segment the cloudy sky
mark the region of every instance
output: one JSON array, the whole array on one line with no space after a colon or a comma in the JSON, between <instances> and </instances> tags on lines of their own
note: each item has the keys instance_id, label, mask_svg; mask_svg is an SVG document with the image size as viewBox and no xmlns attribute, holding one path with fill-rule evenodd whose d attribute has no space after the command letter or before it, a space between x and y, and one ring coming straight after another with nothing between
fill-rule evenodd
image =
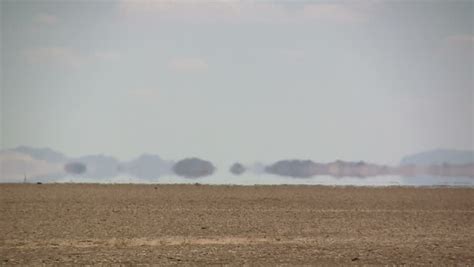
<instances>
[{"instance_id":1,"label":"cloudy sky","mask_svg":"<svg viewBox=\"0 0 474 267\"><path fill-rule=\"evenodd\" d=\"M72 156L91 153L106 153L126 160L144 152L156 153L165 158L176 159L188 156L197 156L218 162L238 160L248 162L259 160L266 162L286 158L307 158L323 162L337 159L364 160L380 163L396 163L406 154L437 148L474 149L473 69L474 61L474 1L351 1L343 2L309 1L305 2L203 1L2 1L1 5L1 148L25 145L54 148Z\"/></svg>"}]
</instances>

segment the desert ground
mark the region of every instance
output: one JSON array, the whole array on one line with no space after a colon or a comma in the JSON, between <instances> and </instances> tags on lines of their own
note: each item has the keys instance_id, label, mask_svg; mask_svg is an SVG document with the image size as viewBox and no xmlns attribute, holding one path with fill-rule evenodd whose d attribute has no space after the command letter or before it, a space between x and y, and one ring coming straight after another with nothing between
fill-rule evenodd
<instances>
[{"instance_id":1,"label":"desert ground","mask_svg":"<svg viewBox=\"0 0 474 267\"><path fill-rule=\"evenodd\" d=\"M127 264L191 265L228 264L287 265L320 264L457 264L474 265L474 188L342 187L307 186L218 186L196 185L105 185L83 184L1 184L0 189L0 260L3 265L30 264L103 264L116 263Z\"/></svg>"}]
</instances>

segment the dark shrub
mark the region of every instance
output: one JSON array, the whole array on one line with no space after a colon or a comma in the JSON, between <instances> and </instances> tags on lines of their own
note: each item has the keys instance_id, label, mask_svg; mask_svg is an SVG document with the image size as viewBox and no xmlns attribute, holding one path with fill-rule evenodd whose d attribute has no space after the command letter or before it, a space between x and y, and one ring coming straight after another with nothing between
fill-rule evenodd
<instances>
[{"instance_id":1,"label":"dark shrub","mask_svg":"<svg viewBox=\"0 0 474 267\"><path fill-rule=\"evenodd\" d=\"M231 166L230 171L231 173L235 175L239 175L245 172L246 170L246 169L242 164L238 163L235 163Z\"/></svg>"},{"instance_id":2,"label":"dark shrub","mask_svg":"<svg viewBox=\"0 0 474 267\"><path fill-rule=\"evenodd\" d=\"M196 158L188 158L177 162L173 167L173 170L177 175L188 178L194 178L206 176L213 174L215 167L211 162L203 160Z\"/></svg>"},{"instance_id":3,"label":"dark shrub","mask_svg":"<svg viewBox=\"0 0 474 267\"><path fill-rule=\"evenodd\" d=\"M67 173L72 174L83 174L85 171L86 173L87 168L85 164L78 162L70 162L66 164L65 164L64 168Z\"/></svg>"}]
</instances>

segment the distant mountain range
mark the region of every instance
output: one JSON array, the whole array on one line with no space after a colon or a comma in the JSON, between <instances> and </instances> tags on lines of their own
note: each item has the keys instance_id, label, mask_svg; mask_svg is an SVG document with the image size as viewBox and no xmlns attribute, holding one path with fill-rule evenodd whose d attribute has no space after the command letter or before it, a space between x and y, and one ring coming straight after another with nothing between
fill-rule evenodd
<instances>
[{"instance_id":1,"label":"distant mountain range","mask_svg":"<svg viewBox=\"0 0 474 267\"><path fill-rule=\"evenodd\" d=\"M298 178L306 178L318 175L329 175L335 177L363 177L387 175L410 176L444 176L449 177L453 176L466 177L474 177L474 151L462 150L442 150L440 149L407 156L402 159L399 166L390 166L368 163L361 161L358 162L338 161L327 163L317 163L310 160L282 160L266 167L265 171L269 173L284 176L288 176Z\"/></svg>"},{"instance_id":2,"label":"distant mountain range","mask_svg":"<svg viewBox=\"0 0 474 267\"><path fill-rule=\"evenodd\" d=\"M402 159L400 165L438 165L446 163L447 164L459 164L457 165L465 164L474 163L474 151L470 150L456 150L440 149L419 153L407 156Z\"/></svg>"},{"instance_id":3,"label":"distant mountain range","mask_svg":"<svg viewBox=\"0 0 474 267\"><path fill-rule=\"evenodd\" d=\"M9 149L5 152L11 151L12 152L16 152L28 155L35 159L39 160L43 160L47 162L51 162L55 163L64 162L67 160L67 157L63 154L59 152L53 150L49 148L36 148L24 146L20 146L18 147L13 149Z\"/></svg>"},{"instance_id":4,"label":"distant mountain range","mask_svg":"<svg viewBox=\"0 0 474 267\"><path fill-rule=\"evenodd\" d=\"M294 159L292 160L282 160L266 167L266 172L278 175L300 178L307 178L319 175L329 175L335 177L343 177L347 176L358 177L363 177L383 175L391 174L395 172L393 167L368 163L362 161L356 162L351 162L338 160L330 163L317 163L310 160L300 160Z\"/></svg>"},{"instance_id":5,"label":"distant mountain range","mask_svg":"<svg viewBox=\"0 0 474 267\"><path fill-rule=\"evenodd\" d=\"M48 148L35 148L24 146L0 151L0 182L19 182L31 179L38 181L56 181L68 177L84 177L94 179L111 178L122 175L128 175L146 180L155 180L164 175L177 175L187 178L197 178L213 174L216 168L211 162L196 158L189 158L178 161L164 160L160 156L152 154L144 154L130 161L122 162L111 156L103 155L89 155L73 158ZM299 178L307 178L317 175L328 175L336 177L364 177L386 175L413 176L451 176L474 177L474 151L448 150L433 150L403 157L399 166L390 166L368 163L361 161L353 162L340 160L328 163L317 163L310 160L281 160L269 165L257 164L246 166L240 163L234 163L229 171L235 175L239 175L246 171L258 174L263 173Z\"/></svg>"},{"instance_id":6,"label":"distant mountain range","mask_svg":"<svg viewBox=\"0 0 474 267\"><path fill-rule=\"evenodd\" d=\"M121 174L128 175L144 179L155 179L163 175L171 173L171 169L174 163L170 161L163 160L157 155L145 154L129 162L121 162L117 159L111 156L103 155L88 155L75 158L67 156L61 153L48 148L37 148L22 146L19 147L0 151L0 182L18 182L32 178L36 181L54 181L58 179L71 176L74 177L82 177L102 179L115 177ZM66 168L67 165L72 166L83 166L85 171L77 172L73 172L76 168Z\"/></svg>"}]
</instances>

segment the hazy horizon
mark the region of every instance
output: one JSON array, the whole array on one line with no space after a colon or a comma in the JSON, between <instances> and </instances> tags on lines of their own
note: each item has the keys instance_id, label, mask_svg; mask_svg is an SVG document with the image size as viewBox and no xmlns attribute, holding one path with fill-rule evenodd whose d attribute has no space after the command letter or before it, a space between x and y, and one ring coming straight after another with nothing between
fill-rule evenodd
<instances>
[{"instance_id":1,"label":"hazy horizon","mask_svg":"<svg viewBox=\"0 0 474 267\"><path fill-rule=\"evenodd\" d=\"M383 164L397 164L404 155L440 148L474 150L474 87L473 76L474 54L474 5L472 1L390 2L368 0L359 2L347 1L268 2L236 1L194 2L188 1L40 1L0 1L1 33L0 150L22 145L54 148L72 157L89 154L108 154L123 160L133 158L145 152L157 154L166 159L179 159L194 155L220 164L231 162L270 162L290 158L311 159L318 162L328 162L338 159L353 161L361 160Z\"/></svg>"}]
</instances>

